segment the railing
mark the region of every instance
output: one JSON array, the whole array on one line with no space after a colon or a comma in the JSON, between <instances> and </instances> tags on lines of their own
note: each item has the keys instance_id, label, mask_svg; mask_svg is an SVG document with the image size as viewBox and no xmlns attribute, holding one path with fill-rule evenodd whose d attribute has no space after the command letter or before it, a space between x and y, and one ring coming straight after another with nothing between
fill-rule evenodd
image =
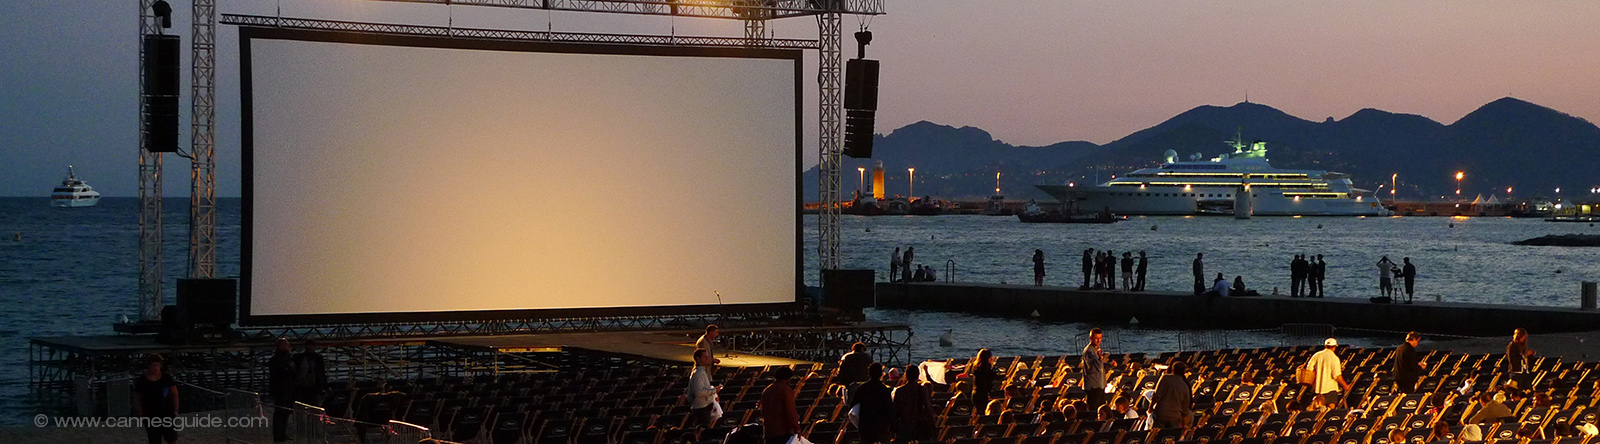
<instances>
[{"instance_id":1,"label":"railing","mask_svg":"<svg viewBox=\"0 0 1600 444\"><path fill-rule=\"evenodd\" d=\"M944 282L955 282L956 268L956 264L953 260L947 260L945 264L945 273Z\"/></svg>"}]
</instances>

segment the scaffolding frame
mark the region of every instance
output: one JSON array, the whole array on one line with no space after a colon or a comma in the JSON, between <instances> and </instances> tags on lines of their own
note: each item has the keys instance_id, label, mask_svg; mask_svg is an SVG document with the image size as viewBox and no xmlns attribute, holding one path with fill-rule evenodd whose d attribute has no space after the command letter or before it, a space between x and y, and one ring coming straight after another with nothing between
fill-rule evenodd
<instances>
[{"instance_id":1,"label":"scaffolding frame","mask_svg":"<svg viewBox=\"0 0 1600 444\"><path fill-rule=\"evenodd\" d=\"M140 211L139 216L138 286L137 291L139 314L138 319L142 322L156 322L160 320L160 312L164 304L161 287L163 278L162 267L162 154L148 150L148 136L146 132L146 81L145 77L147 58L143 43L144 36L161 34L161 29L152 8L156 0L139 0L139 78L138 161L139 181L138 194Z\"/></svg>"}]
</instances>

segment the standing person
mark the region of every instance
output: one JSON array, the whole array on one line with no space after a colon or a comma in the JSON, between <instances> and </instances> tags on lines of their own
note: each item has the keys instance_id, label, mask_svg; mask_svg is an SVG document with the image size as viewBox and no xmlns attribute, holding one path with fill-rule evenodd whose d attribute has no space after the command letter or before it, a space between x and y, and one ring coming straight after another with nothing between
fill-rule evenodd
<instances>
[{"instance_id":1,"label":"standing person","mask_svg":"<svg viewBox=\"0 0 1600 444\"><path fill-rule=\"evenodd\" d=\"M1094 263L1092 257L1093 249L1086 249L1083 254L1082 259L1082 272L1084 281L1082 289L1087 289L1091 288L1093 267Z\"/></svg>"},{"instance_id":2,"label":"standing person","mask_svg":"<svg viewBox=\"0 0 1600 444\"><path fill-rule=\"evenodd\" d=\"M1312 290L1314 297L1320 298L1325 297L1325 291L1323 283L1325 278L1326 270L1326 264L1323 260L1323 255L1318 254L1313 264L1311 273L1313 281Z\"/></svg>"},{"instance_id":3,"label":"standing person","mask_svg":"<svg viewBox=\"0 0 1600 444\"><path fill-rule=\"evenodd\" d=\"M310 405L321 405L322 398L327 382L326 370L324 357L317 352L317 342L308 339L303 345L302 351L293 357L293 365L295 376L293 391L296 395L296 400Z\"/></svg>"},{"instance_id":4,"label":"standing person","mask_svg":"<svg viewBox=\"0 0 1600 444\"><path fill-rule=\"evenodd\" d=\"M872 363L868 368L868 379L851 393L850 405L859 407L857 424L863 444L888 442L892 436L893 418L892 391L880 381L884 373L882 364Z\"/></svg>"},{"instance_id":5,"label":"standing person","mask_svg":"<svg viewBox=\"0 0 1600 444\"><path fill-rule=\"evenodd\" d=\"M1397 393L1414 393L1423 371L1427 365L1421 359L1415 348L1420 343L1420 336L1418 332L1413 331L1406 334L1405 340L1395 351L1392 358L1394 363L1392 372Z\"/></svg>"},{"instance_id":6,"label":"standing person","mask_svg":"<svg viewBox=\"0 0 1600 444\"><path fill-rule=\"evenodd\" d=\"M965 372L972 382L973 386L971 397L973 412L984 412L990 399L990 395L995 388L998 377L993 366L994 357L989 349L985 348L979 350L974 358L968 365Z\"/></svg>"},{"instance_id":7,"label":"standing person","mask_svg":"<svg viewBox=\"0 0 1600 444\"><path fill-rule=\"evenodd\" d=\"M784 444L795 435L801 433L793 384L795 383L793 371L789 366L775 366L772 371L773 381L762 393L759 403L759 408L763 422L764 444Z\"/></svg>"},{"instance_id":8,"label":"standing person","mask_svg":"<svg viewBox=\"0 0 1600 444\"><path fill-rule=\"evenodd\" d=\"M1085 346L1082 352L1081 362L1083 374L1081 381L1082 388L1087 394L1087 407L1091 412L1105 404L1107 395L1105 391L1107 375L1107 353L1101 350L1101 346L1103 339L1103 332L1098 328L1092 328L1089 335L1089 344Z\"/></svg>"},{"instance_id":9,"label":"standing person","mask_svg":"<svg viewBox=\"0 0 1600 444\"><path fill-rule=\"evenodd\" d=\"M276 341L274 354L267 363L268 373L268 394L271 398L273 403L273 420L272 424L273 440L276 442L289 441L288 426L293 404L296 398L294 391L296 375L291 350L291 345L288 339L279 337Z\"/></svg>"},{"instance_id":10,"label":"standing person","mask_svg":"<svg viewBox=\"0 0 1600 444\"><path fill-rule=\"evenodd\" d=\"M898 282L899 270L902 265L902 258L900 248L897 246L891 256L889 276L889 282Z\"/></svg>"},{"instance_id":11,"label":"standing person","mask_svg":"<svg viewBox=\"0 0 1600 444\"><path fill-rule=\"evenodd\" d=\"M867 380L869 366L873 363L873 359L867 352L866 345L860 341L852 344L851 351L841 357L836 378L838 384L844 385L846 389L853 389L851 385Z\"/></svg>"},{"instance_id":12,"label":"standing person","mask_svg":"<svg viewBox=\"0 0 1600 444\"><path fill-rule=\"evenodd\" d=\"M1105 265L1106 279L1106 289L1115 291L1118 287L1117 284L1116 271L1118 264L1118 256L1112 251L1108 250L1107 252Z\"/></svg>"},{"instance_id":13,"label":"standing person","mask_svg":"<svg viewBox=\"0 0 1600 444\"><path fill-rule=\"evenodd\" d=\"M704 333L695 342L695 349L700 350L705 350L710 357L713 365L720 364L720 359L715 358L714 346L716 338L719 336L719 327L714 324L710 324L705 327Z\"/></svg>"},{"instance_id":14,"label":"standing person","mask_svg":"<svg viewBox=\"0 0 1600 444\"><path fill-rule=\"evenodd\" d=\"M1323 405L1332 409L1338 405L1343 393L1348 391L1350 385L1342 376L1342 364L1335 351L1338 345L1335 338L1327 338L1324 343L1325 348L1312 356L1307 365L1316 375L1312 388L1314 393Z\"/></svg>"},{"instance_id":15,"label":"standing person","mask_svg":"<svg viewBox=\"0 0 1600 444\"><path fill-rule=\"evenodd\" d=\"M1409 257L1403 257L1403 264L1402 275L1404 279L1404 289L1407 297L1406 304L1413 304L1414 286L1414 282L1416 274L1416 267L1410 262Z\"/></svg>"},{"instance_id":16,"label":"standing person","mask_svg":"<svg viewBox=\"0 0 1600 444\"><path fill-rule=\"evenodd\" d=\"M157 444L164 442L169 444L177 442L177 431L173 422L179 409L179 396L176 382L164 368L164 360L160 355L152 354L147 359L147 365L142 375L134 379L133 390L134 399L132 405L134 415L146 419L145 429L148 443Z\"/></svg>"},{"instance_id":17,"label":"standing person","mask_svg":"<svg viewBox=\"0 0 1600 444\"><path fill-rule=\"evenodd\" d=\"M1300 255L1295 255L1290 264L1291 283L1290 288L1290 296L1293 298L1301 297L1301 284L1304 278L1305 270L1303 266L1304 262Z\"/></svg>"},{"instance_id":18,"label":"standing person","mask_svg":"<svg viewBox=\"0 0 1600 444\"><path fill-rule=\"evenodd\" d=\"M894 408L896 442L927 442L936 438L938 412L933 408L930 390L921 382L919 366L913 364L906 366L901 385L892 391L892 401Z\"/></svg>"},{"instance_id":19,"label":"standing person","mask_svg":"<svg viewBox=\"0 0 1600 444\"><path fill-rule=\"evenodd\" d=\"M1193 286L1195 295L1202 295L1206 290L1204 278L1203 253L1197 253L1196 257L1192 263L1193 279L1194 284Z\"/></svg>"},{"instance_id":20,"label":"standing person","mask_svg":"<svg viewBox=\"0 0 1600 444\"><path fill-rule=\"evenodd\" d=\"M1134 281L1133 277L1134 263L1131 252L1124 252L1121 260L1122 282L1122 288L1125 292L1134 290Z\"/></svg>"},{"instance_id":21,"label":"standing person","mask_svg":"<svg viewBox=\"0 0 1600 444\"><path fill-rule=\"evenodd\" d=\"M1146 282L1147 268L1148 263L1146 253L1140 250L1136 268L1136 282L1134 286L1134 291L1144 291Z\"/></svg>"},{"instance_id":22,"label":"standing person","mask_svg":"<svg viewBox=\"0 0 1600 444\"><path fill-rule=\"evenodd\" d=\"M912 276L912 268L914 254L913 247L907 247L902 260L902 274L901 281L910 281Z\"/></svg>"},{"instance_id":23,"label":"standing person","mask_svg":"<svg viewBox=\"0 0 1600 444\"><path fill-rule=\"evenodd\" d=\"M716 402L717 394L721 386L714 386L710 383L711 359L709 352L702 349L696 349L693 354L695 365L684 395L690 406L690 422L695 431L697 440L700 431L713 425L712 412L712 405Z\"/></svg>"},{"instance_id":24,"label":"standing person","mask_svg":"<svg viewBox=\"0 0 1600 444\"><path fill-rule=\"evenodd\" d=\"M1382 297L1387 297L1392 298L1393 289L1392 278L1394 272L1395 264L1384 255L1377 264L1379 270L1380 282L1380 292Z\"/></svg>"},{"instance_id":25,"label":"standing person","mask_svg":"<svg viewBox=\"0 0 1600 444\"><path fill-rule=\"evenodd\" d=\"M1187 428L1193 416L1192 405L1192 394L1191 385L1185 378L1187 363L1180 361L1168 366L1166 374L1159 378L1153 399L1152 416L1154 421L1153 428L1157 429L1174 428Z\"/></svg>"},{"instance_id":26,"label":"standing person","mask_svg":"<svg viewBox=\"0 0 1600 444\"><path fill-rule=\"evenodd\" d=\"M1045 267L1044 254L1041 249L1036 249L1032 258L1034 275L1034 282L1035 286L1042 286L1045 274Z\"/></svg>"},{"instance_id":27,"label":"standing person","mask_svg":"<svg viewBox=\"0 0 1600 444\"><path fill-rule=\"evenodd\" d=\"M1514 330L1512 341L1507 345L1505 354L1506 366L1506 370L1511 373L1524 373L1529 370L1530 358L1535 355L1535 352L1529 348L1528 340L1529 340L1528 332L1522 328L1518 328Z\"/></svg>"}]
</instances>

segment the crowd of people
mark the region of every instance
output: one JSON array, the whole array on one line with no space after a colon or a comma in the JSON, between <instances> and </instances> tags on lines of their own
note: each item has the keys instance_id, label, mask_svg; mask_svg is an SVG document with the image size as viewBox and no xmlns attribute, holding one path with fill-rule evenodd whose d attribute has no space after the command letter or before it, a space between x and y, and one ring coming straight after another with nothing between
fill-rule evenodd
<instances>
[{"instance_id":1,"label":"crowd of people","mask_svg":"<svg viewBox=\"0 0 1600 444\"><path fill-rule=\"evenodd\" d=\"M1110 250L1085 249L1081 258L1082 283L1078 288L1084 290L1145 291L1150 258L1145 251L1116 253ZM1289 264L1290 280L1287 293L1292 298L1326 298L1327 263L1322 254L1295 254ZM1416 267L1407 256L1398 265L1384 256L1378 261L1379 295L1371 300L1377 303L1387 303L1398 299L1400 295L1397 283L1403 283L1404 303L1414 303ZM1197 253L1192 262L1194 294L1215 297L1242 296L1260 296L1264 290L1246 287L1243 276L1236 275L1229 281L1223 273L1217 272L1214 278L1208 278L1205 267L1204 253ZM936 280L934 269L925 265L913 265L913 248L907 247L903 254L898 247L892 254L889 269L890 282L923 282ZM1030 258L1034 286L1045 286L1048 267L1048 257L1042 249L1035 249ZM1281 295L1280 287L1271 286L1271 295Z\"/></svg>"},{"instance_id":2,"label":"crowd of people","mask_svg":"<svg viewBox=\"0 0 1600 444\"><path fill-rule=\"evenodd\" d=\"M971 360L943 368L943 379L923 374L923 368L913 364L898 370L874 361L865 344L857 343L839 359L828 393L843 400L851 430L858 431L862 443L914 442L938 439L938 416L949 407L967 403L973 415L1011 415L1003 399L991 399L991 393L1026 393L1031 380L1005 381L1006 368L996 368L996 358L989 349L981 349ZM1123 374L1146 380L1146 375L1155 375L1156 384L1126 394L1108 389L1108 375L1120 364L1101 348L1105 333L1095 327L1073 370L1083 375L1068 388L1083 396L1063 396L1039 409L1042 421L1062 421L1083 417L1089 412L1109 428L1113 420L1136 420L1136 430L1195 427L1200 416L1195 410L1194 384L1184 361L1142 369L1139 362L1129 361ZM1483 440L1489 425L1514 417L1509 407L1529 398L1535 407L1553 405L1548 393L1530 390L1529 365L1532 355L1526 331L1517 329L1506 349L1504 384L1474 393L1472 380L1447 395L1472 403L1458 423L1430 423L1429 441L1448 440L1457 443ZM1345 372L1337 339L1327 338L1323 348L1295 368L1292 381L1303 388L1281 407L1287 411L1344 409L1356 408L1346 396L1353 386ZM801 377L784 365L770 368L772 383L762 392L759 405L764 444L784 444L805 431L795 404L795 391ZM1414 394L1429 365L1419 350L1422 335L1411 331L1389 358L1393 393ZM707 349L697 349L687 397L701 428L711 426L713 420L704 414L714 404L717 387L707 379L713 365ZM1545 439L1593 432L1593 426L1553 422L1543 427L1522 427L1517 436L1532 439ZM1445 395L1431 398L1428 414L1435 418L1448 407ZM953 392L946 405L934 405L934 391ZM1260 378L1246 378L1245 384L1268 383ZM1269 415L1279 408L1270 403L1262 406ZM950 384L944 389L935 388L934 379ZM1405 442L1405 436L1395 436L1390 442Z\"/></svg>"},{"instance_id":3,"label":"crowd of people","mask_svg":"<svg viewBox=\"0 0 1600 444\"><path fill-rule=\"evenodd\" d=\"M907 247L903 254L898 246L891 255L889 274L890 282L932 282L937 280L937 274L934 268L925 264L917 264L913 263L914 255L914 247Z\"/></svg>"}]
</instances>

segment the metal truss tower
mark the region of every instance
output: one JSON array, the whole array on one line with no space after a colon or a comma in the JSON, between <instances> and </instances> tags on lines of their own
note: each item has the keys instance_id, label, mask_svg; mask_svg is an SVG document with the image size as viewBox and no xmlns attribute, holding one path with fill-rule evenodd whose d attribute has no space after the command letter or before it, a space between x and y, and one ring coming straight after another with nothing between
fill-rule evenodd
<instances>
[{"instance_id":1,"label":"metal truss tower","mask_svg":"<svg viewBox=\"0 0 1600 444\"><path fill-rule=\"evenodd\" d=\"M193 0L192 13L191 154L191 183L189 225L189 249L188 278L213 278L216 274L216 245L215 134L215 30L217 17L214 0Z\"/></svg>"},{"instance_id":2,"label":"metal truss tower","mask_svg":"<svg viewBox=\"0 0 1600 444\"><path fill-rule=\"evenodd\" d=\"M818 248L819 270L839 269L840 215L840 176L842 145L841 123L842 117L842 50L841 13L837 10L831 10L817 15L820 51L818 80L820 97L819 104L819 169Z\"/></svg>"},{"instance_id":3,"label":"metal truss tower","mask_svg":"<svg viewBox=\"0 0 1600 444\"><path fill-rule=\"evenodd\" d=\"M145 114L145 66L147 59L142 39L146 35L160 34L160 27L152 11L155 0L139 0L140 34L139 74L140 104L138 157L139 161L139 274L138 278L139 322L159 322L161 310L164 304L161 288L163 278L162 269L162 157L160 152L152 152L147 149L148 138L145 129L145 121L149 118Z\"/></svg>"}]
</instances>

